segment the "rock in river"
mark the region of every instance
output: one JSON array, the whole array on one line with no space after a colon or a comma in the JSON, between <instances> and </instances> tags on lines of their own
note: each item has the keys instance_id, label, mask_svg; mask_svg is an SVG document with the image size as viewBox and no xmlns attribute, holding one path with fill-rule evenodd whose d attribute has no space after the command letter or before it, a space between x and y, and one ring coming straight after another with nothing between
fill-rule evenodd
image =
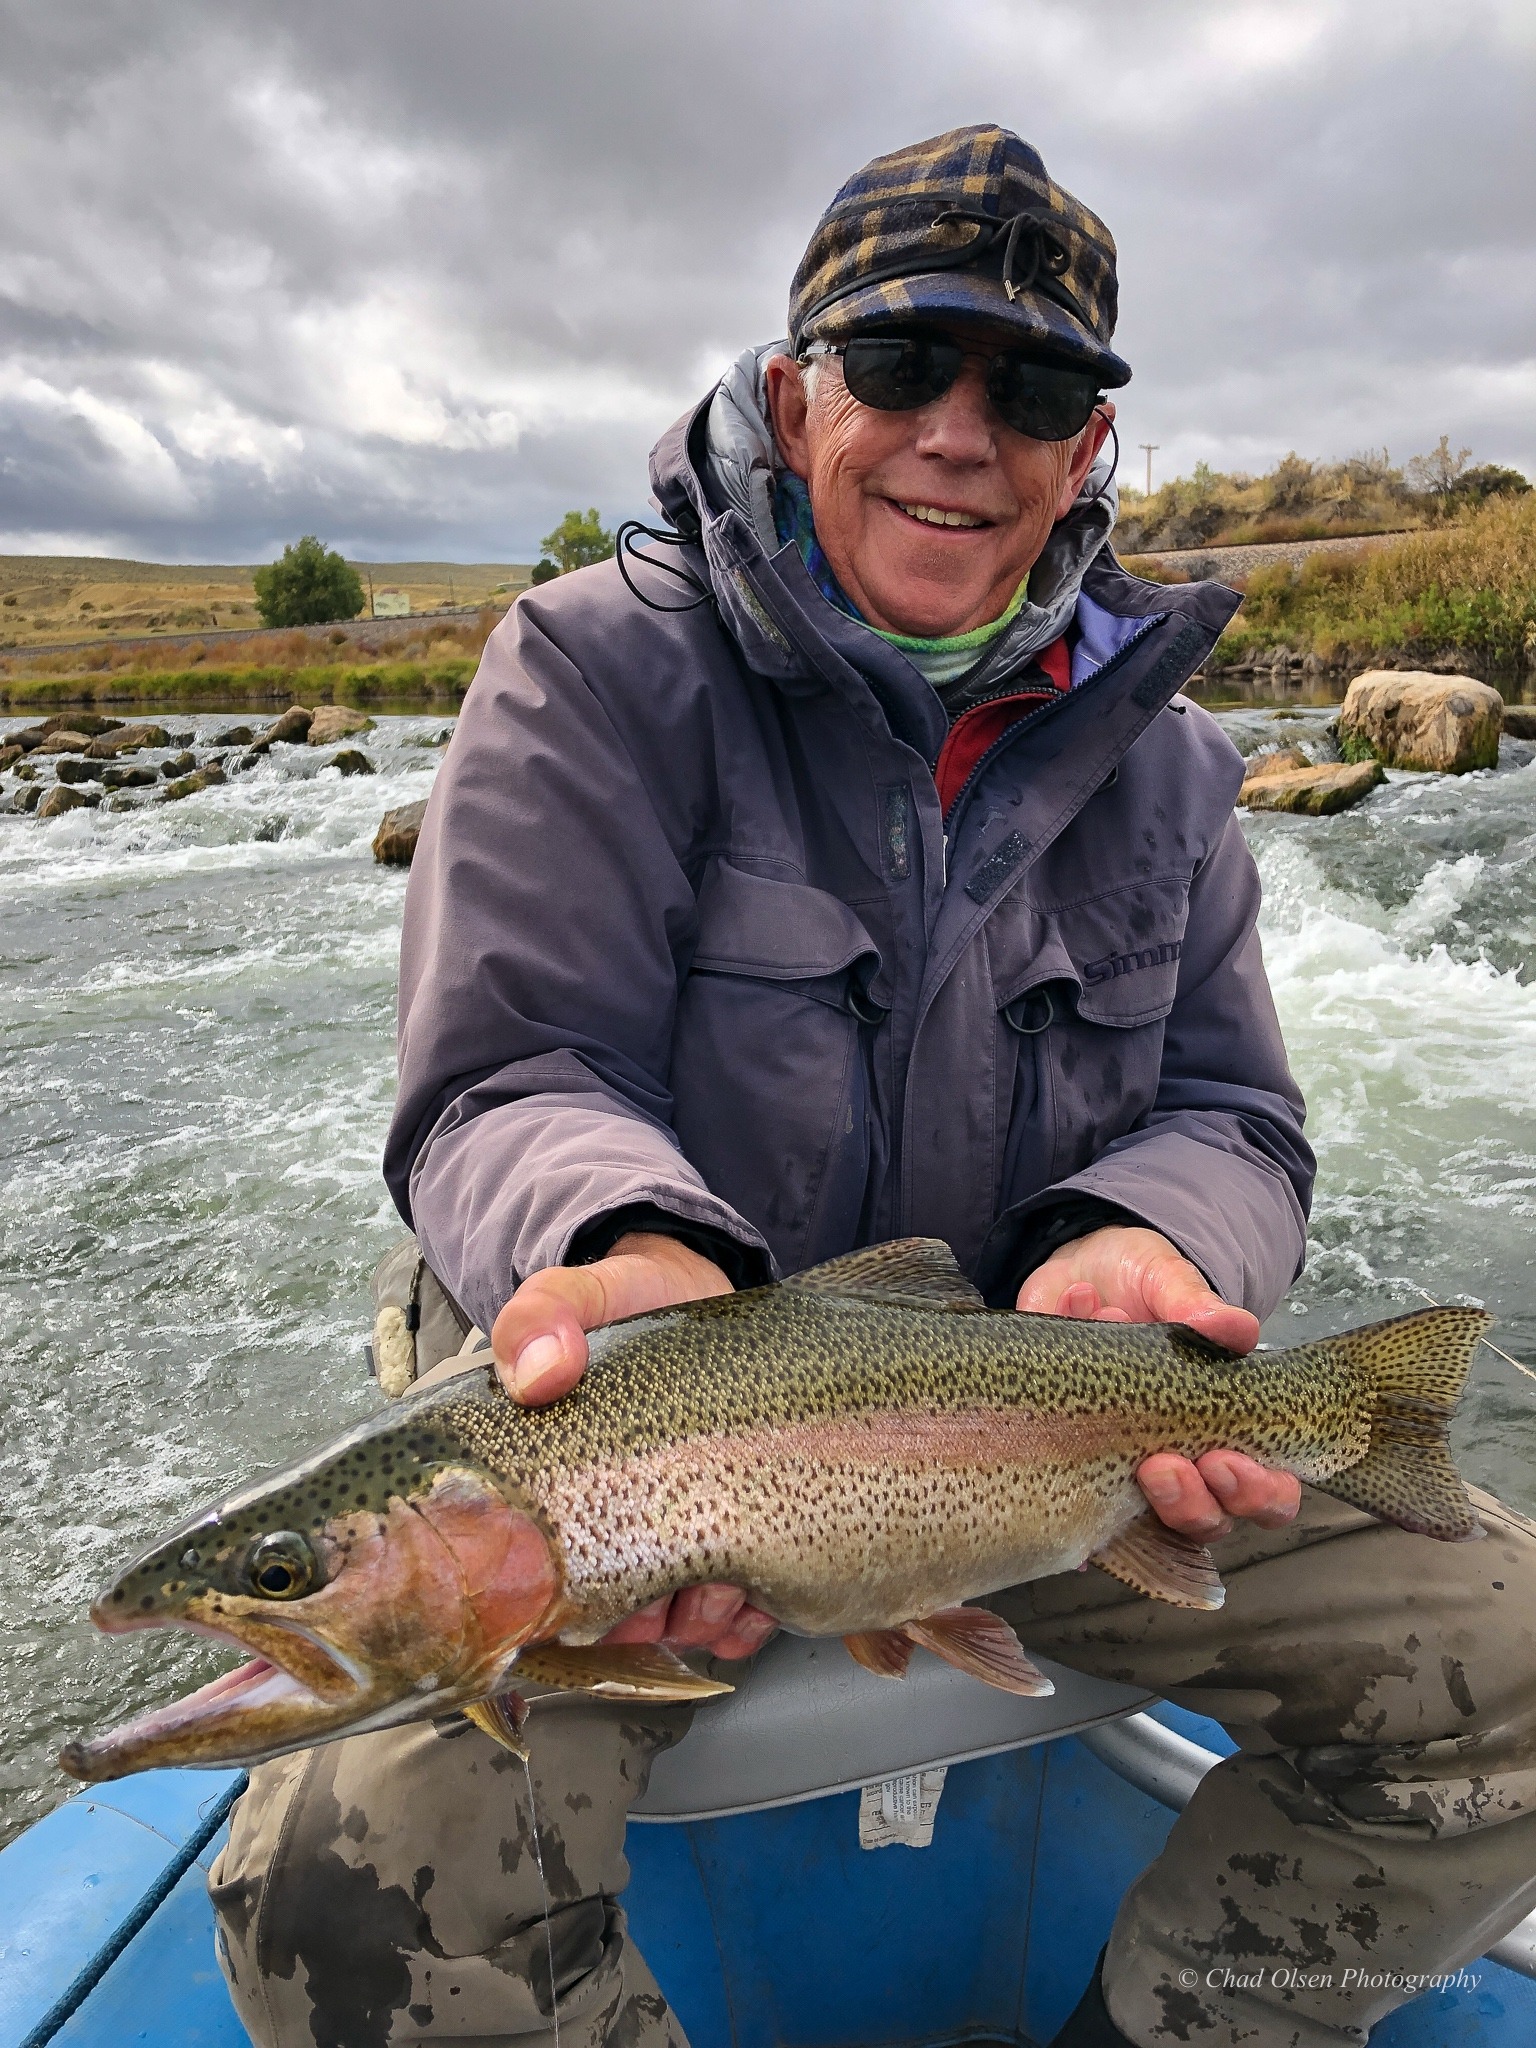
<instances>
[{"instance_id":1,"label":"rock in river","mask_svg":"<svg viewBox=\"0 0 1536 2048\"><path fill-rule=\"evenodd\" d=\"M62 758L57 761L55 771L58 782L76 784L101 780L104 771L98 760Z\"/></svg>"},{"instance_id":2,"label":"rock in river","mask_svg":"<svg viewBox=\"0 0 1536 2048\"><path fill-rule=\"evenodd\" d=\"M55 817L77 808L97 806L101 800L100 792L88 792L73 788L65 784L56 784L38 803L36 814L41 820Z\"/></svg>"},{"instance_id":3,"label":"rock in river","mask_svg":"<svg viewBox=\"0 0 1536 2048\"><path fill-rule=\"evenodd\" d=\"M142 723L121 726L92 740L88 751L91 758L111 760L122 754L146 748L163 748L171 744L169 735L164 727L155 724Z\"/></svg>"},{"instance_id":4,"label":"rock in river","mask_svg":"<svg viewBox=\"0 0 1536 2048\"><path fill-rule=\"evenodd\" d=\"M1252 776L1244 782L1237 801L1251 810L1277 810L1315 817L1330 815L1357 803L1385 778L1381 764L1373 760L1354 764L1334 763L1290 769Z\"/></svg>"},{"instance_id":5,"label":"rock in river","mask_svg":"<svg viewBox=\"0 0 1536 2048\"><path fill-rule=\"evenodd\" d=\"M373 842L374 857L377 862L408 867L411 863L427 806L426 799L385 812Z\"/></svg>"},{"instance_id":6,"label":"rock in river","mask_svg":"<svg viewBox=\"0 0 1536 2048\"><path fill-rule=\"evenodd\" d=\"M346 706L324 705L314 710L307 737L309 746L316 747L334 744L338 740L373 728L374 720L365 714Z\"/></svg>"},{"instance_id":7,"label":"rock in river","mask_svg":"<svg viewBox=\"0 0 1536 2048\"><path fill-rule=\"evenodd\" d=\"M187 797L205 789L222 784L226 781L224 770L216 764L212 764L168 782L161 792L161 800L168 802Z\"/></svg>"},{"instance_id":8,"label":"rock in river","mask_svg":"<svg viewBox=\"0 0 1536 2048\"><path fill-rule=\"evenodd\" d=\"M276 742L298 744L304 741L310 729L314 714L304 706L294 705L282 714L261 736L261 741L269 745Z\"/></svg>"},{"instance_id":9,"label":"rock in river","mask_svg":"<svg viewBox=\"0 0 1536 2048\"><path fill-rule=\"evenodd\" d=\"M192 772L196 766L195 755L189 751L185 751L160 764L160 773L168 780L184 777Z\"/></svg>"},{"instance_id":10,"label":"rock in river","mask_svg":"<svg viewBox=\"0 0 1536 2048\"><path fill-rule=\"evenodd\" d=\"M363 774L370 775L376 772L373 764L367 755L357 748L345 748L338 751L327 765L335 768L344 776Z\"/></svg>"},{"instance_id":11,"label":"rock in river","mask_svg":"<svg viewBox=\"0 0 1536 2048\"><path fill-rule=\"evenodd\" d=\"M1390 767L1457 774L1496 765L1503 708L1501 695L1489 685L1469 677L1408 671L1369 671L1351 681L1338 721L1339 745L1346 757L1375 759Z\"/></svg>"},{"instance_id":12,"label":"rock in river","mask_svg":"<svg viewBox=\"0 0 1536 2048\"><path fill-rule=\"evenodd\" d=\"M1503 711L1502 730L1505 736L1521 740L1536 740L1536 705L1512 705L1506 704Z\"/></svg>"}]
</instances>

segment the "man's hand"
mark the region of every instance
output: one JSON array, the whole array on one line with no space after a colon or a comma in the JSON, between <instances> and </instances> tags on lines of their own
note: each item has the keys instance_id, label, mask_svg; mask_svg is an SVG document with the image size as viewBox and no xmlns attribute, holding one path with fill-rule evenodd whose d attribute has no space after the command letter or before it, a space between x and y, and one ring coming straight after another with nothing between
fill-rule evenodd
<instances>
[{"instance_id":1,"label":"man's hand","mask_svg":"<svg viewBox=\"0 0 1536 2048\"><path fill-rule=\"evenodd\" d=\"M581 1377L589 1359L586 1332L621 1317L732 1291L729 1281L713 1262L664 1234L632 1233L620 1239L609 1255L587 1266L547 1268L525 1281L498 1315L491 1334L497 1372L510 1396L526 1405L546 1405L569 1391ZM605 1640L617 1643L667 1642L675 1647L702 1648L728 1660L748 1656L762 1646L778 1626L771 1617L748 1605L739 1588L704 1584L652 1604L619 1624Z\"/></svg>"},{"instance_id":2,"label":"man's hand","mask_svg":"<svg viewBox=\"0 0 1536 2048\"><path fill-rule=\"evenodd\" d=\"M1110 1225L1058 1249L1023 1284L1015 1306L1024 1311L1120 1322L1177 1321L1233 1351L1248 1352L1257 1343L1259 1323L1251 1313L1220 1300L1199 1272L1167 1239L1147 1228ZM1202 1542L1229 1533L1236 1518L1252 1519L1263 1527L1281 1527L1293 1520L1300 1505L1300 1483L1289 1474L1274 1472L1238 1451L1212 1450L1194 1462L1171 1453L1157 1453L1145 1460L1136 1475L1153 1511L1168 1527Z\"/></svg>"}]
</instances>

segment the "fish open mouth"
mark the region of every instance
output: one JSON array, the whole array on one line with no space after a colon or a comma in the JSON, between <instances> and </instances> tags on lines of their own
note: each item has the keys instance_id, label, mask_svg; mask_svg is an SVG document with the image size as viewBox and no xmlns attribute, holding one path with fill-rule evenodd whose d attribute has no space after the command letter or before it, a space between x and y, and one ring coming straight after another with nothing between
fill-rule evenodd
<instances>
[{"instance_id":1,"label":"fish open mouth","mask_svg":"<svg viewBox=\"0 0 1536 2048\"><path fill-rule=\"evenodd\" d=\"M225 1766L304 1746L358 1715L369 1690L365 1678L333 1649L304 1632L263 1628L263 1637L288 1636L287 1644L269 1644L284 1661L259 1653L181 1698L148 1711L93 1739L68 1743L60 1753L59 1763L68 1774L93 1783L157 1765ZM229 1647L250 1650L234 1633L196 1623L182 1624Z\"/></svg>"}]
</instances>

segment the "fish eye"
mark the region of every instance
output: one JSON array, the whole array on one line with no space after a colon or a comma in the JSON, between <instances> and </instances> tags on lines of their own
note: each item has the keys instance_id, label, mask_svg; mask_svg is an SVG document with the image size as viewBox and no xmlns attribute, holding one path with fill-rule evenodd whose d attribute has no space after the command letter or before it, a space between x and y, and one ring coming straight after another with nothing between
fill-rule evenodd
<instances>
[{"instance_id":1,"label":"fish eye","mask_svg":"<svg viewBox=\"0 0 1536 2048\"><path fill-rule=\"evenodd\" d=\"M253 1592L264 1598L283 1600L297 1598L310 1589L318 1577L318 1562L309 1540L299 1532L283 1531L266 1535L255 1544L246 1563L246 1578Z\"/></svg>"}]
</instances>

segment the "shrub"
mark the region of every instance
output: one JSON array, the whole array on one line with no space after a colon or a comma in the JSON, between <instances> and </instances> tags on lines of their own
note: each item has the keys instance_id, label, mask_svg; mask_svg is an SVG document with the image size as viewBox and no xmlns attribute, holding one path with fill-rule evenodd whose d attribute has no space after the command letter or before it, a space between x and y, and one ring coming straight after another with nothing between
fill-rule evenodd
<instances>
[{"instance_id":1,"label":"shrub","mask_svg":"<svg viewBox=\"0 0 1536 2048\"><path fill-rule=\"evenodd\" d=\"M335 550L328 550L314 535L305 535L296 543L287 544L279 561L254 572L253 581L260 618L268 626L298 626L354 618L363 610L364 592L360 577Z\"/></svg>"}]
</instances>

